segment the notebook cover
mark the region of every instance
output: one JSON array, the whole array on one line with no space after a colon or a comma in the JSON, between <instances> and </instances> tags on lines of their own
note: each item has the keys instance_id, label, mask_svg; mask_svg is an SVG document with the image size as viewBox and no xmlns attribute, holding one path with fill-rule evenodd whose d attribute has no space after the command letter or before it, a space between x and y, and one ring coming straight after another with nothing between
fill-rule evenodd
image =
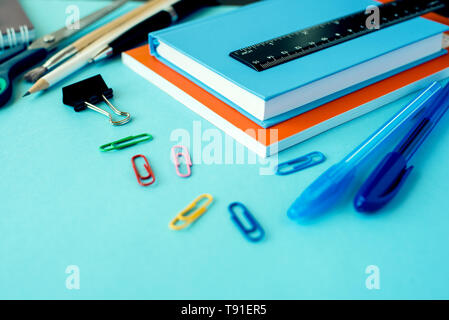
<instances>
[{"instance_id":1,"label":"notebook cover","mask_svg":"<svg viewBox=\"0 0 449 320\"><path fill-rule=\"evenodd\" d=\"M246 90L266 101L282 94L392 51L449 30L447 26L421 18L416 18L315 53L262 72L256 71L230 57L229 53L240 48L301 29L361 10L377 2L369 0L332 0L308 1L286 0L267 0L230 12L185 23L150 34L151 52L157 55L158 42L162 41L200 63Z\"/></svg>"},{"instance_id":2,"label":"notebook cover","mask_svg":"<svg viewBox=\"0 0 449 320\"><path fill-rule=\"evenodd\" d=\"M23 9L17 0L0 0L0 30L2 34L6 34L6 28L13 28L18 34L20 31L20 26L27 26L29 30L33 30L33 26Z\"/></svg>"},{"instance_id":3,"label":"notebook cover","mask_svg":"<svg viewBox=\"0 0 449 320\"><path fill-rule=\"evenodd\" d=\"M268 142L263 139L269 135L268 130L277 129L279 142L320 124L321 123L355 109L372 101L390 94L406 86L420 81L428 77L439 73L449 68L449 55L445 55L400 73L394 76L376 83L328 103L276 125L269 129L264 129L218 98L179 73L169 67L154 57L148 54L148 46L143 46L123 53L135 59L139 62L182 90L236 127L244 131L251 129L259 133L264 132L261 139L254 137L268 147Z\"/></svg>"}]
</instances>

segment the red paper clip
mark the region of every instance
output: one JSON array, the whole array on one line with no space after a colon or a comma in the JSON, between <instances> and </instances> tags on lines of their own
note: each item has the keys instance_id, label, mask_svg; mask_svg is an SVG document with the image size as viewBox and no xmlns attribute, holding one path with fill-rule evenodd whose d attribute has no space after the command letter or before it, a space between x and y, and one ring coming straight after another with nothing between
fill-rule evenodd
<instances>
[{"instance_id":1,"label":"red paper clip","mask_svg":"<svg viewBox=\"0 0 449 320\"><path fill-rule=\"evenodd\" d=\"M141 186L148 186L153 184L156 180L155 176L151 168L147 159L144 155L135 155L132 159L132 163L134 171L136 175L138 182ZM137 158L141 158L145 160L144 167L148 174L145 176L140 175L139 171L137 168L136 163L136 159L139 159ZM151 179L151 181L146 183L143 182L143 180L148 180Z\"/></svg>"},{"instance_id":2,"label":"red paper clip","mask_svg":"<svg viewBox=\"0 0 449 320\"><path fill-rule=\"evenodd\" d=\"M175 166L177 175L180 177L185 178L190 176L191 175L191 171L192 163L190 155L186 147L177 145L173 147L172 147L171 151L172 153L173 159ZM187 167L187 172L186 174L182 174L179 169L181 164L179 161L179 157L182 157L182 155L185 159L185 163ZM178 152L175 150L180 149L183 151Z\"/></svg>"}]
</instances>

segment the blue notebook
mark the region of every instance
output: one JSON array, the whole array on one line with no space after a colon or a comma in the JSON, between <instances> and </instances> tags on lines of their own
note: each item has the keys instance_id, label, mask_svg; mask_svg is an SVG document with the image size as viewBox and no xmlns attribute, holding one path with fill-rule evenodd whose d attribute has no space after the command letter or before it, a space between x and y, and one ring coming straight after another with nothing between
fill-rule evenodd
<instances>
[{"instance_id":1,"label":"blue notebook","mask_svg":"<svg viewBox=\"0 0 449 320\"><path fill-rule=\"evenodd\" d=\"M285 0L266 0L228 13L186 23L150 34L150 43L151 53L172 67L187 75L193 80L234 107L266 126L274 124L336 98L441 54L441 34L448 30L447 26L421 18L413 19L264 71L258 72L231 58L228 54L237 49L340 17L366 8L377 2L366 0L331 0L309 1ZM343 82L344 89L337 87ZM378 73L383 67L385 72Z\"/></svg>"}]
</instances>

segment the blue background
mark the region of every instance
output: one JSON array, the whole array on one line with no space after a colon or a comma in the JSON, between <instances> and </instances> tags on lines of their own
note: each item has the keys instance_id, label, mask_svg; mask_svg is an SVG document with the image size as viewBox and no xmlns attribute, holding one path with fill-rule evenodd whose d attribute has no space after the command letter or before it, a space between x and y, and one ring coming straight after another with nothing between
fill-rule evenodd
<instances>
[{"instance_id":1,"label":"blue background","mask_svg":"<svg viewBox=\"0 0 449 320\"><path fill-rule=\"evenodd\" d=\"M322 134L280 154L281 162L318 149L326 154L329 161L309 170L285 177L259 175L260 165L195 165L190 179L177 178L169 158L172 130L180 128L192 131L193 121L201 121L203 130L214 128L179 103L131 71L118 58L86 68L43 94L21 99L28 86L23 80L15 82L14 102L0 110L0 260L0 298L65 299L121 298L150 299L268 299L335 298L344 299L449 298L448 253L447 246L449 238L448 186L449 120L446 116L414 159L415 169L408 182L395 200L378 215L364 216L355 212L349 198L324 217L309 225L300 225L287 219L286 210L299 193L329 166L335 163L414 97L409 96L358 119ZM133 121L124 127L111 127L105 118L92 111L77 114L62 104L61 87L99 73L115 91L114 103L121 109L132 113ZM66 5L73 2L21 0L40 36L64 25ZM268 237L257 245L247 242L230 221L226 206L235 200L243 202L265 228ZM214 204L191 228L178 232L168 229L168 221L202 192L215 196ZM137 153L146 154L157 177L156 185L146 188L138 186L129 159ZM102 153L97 150L101 144L141 132L149 132L156 138L152 141L120 152ZM68 290L65 285L67 265L78 265L81 273L81 290ZM377 265L380 269L380 290L368 290L365 285L367 265ZM101 1L75 1L83 16L105 4ZM225 8L201 13L205 15Z\"/></svg>"}]
</instances>

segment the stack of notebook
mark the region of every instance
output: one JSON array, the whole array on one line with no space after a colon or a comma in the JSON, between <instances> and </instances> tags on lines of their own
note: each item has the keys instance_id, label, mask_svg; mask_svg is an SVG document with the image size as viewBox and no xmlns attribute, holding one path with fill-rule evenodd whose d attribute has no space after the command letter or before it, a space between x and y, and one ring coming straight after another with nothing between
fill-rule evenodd
<instances>
[{"instance_id":1,"label":"stack of notebook","mask_svg":"<svg viewBox=\"0 0 449 320\"><path fill-rule=\"evenodd\" d=\"M449 56L443 46L443 33L449 30L443 18L433 14L423 18L415 18L266 70L260 73L229 56L232 51L362 10L376 2L364 0L320 0L319 4L313 1L281 0L267 0L220 15L185 23L150 34L148 45L123 53L124 63L145 78L258 154L264 157L271 155L419 89L434 81L449 77Z\"/></svg>"}]
</instances>

